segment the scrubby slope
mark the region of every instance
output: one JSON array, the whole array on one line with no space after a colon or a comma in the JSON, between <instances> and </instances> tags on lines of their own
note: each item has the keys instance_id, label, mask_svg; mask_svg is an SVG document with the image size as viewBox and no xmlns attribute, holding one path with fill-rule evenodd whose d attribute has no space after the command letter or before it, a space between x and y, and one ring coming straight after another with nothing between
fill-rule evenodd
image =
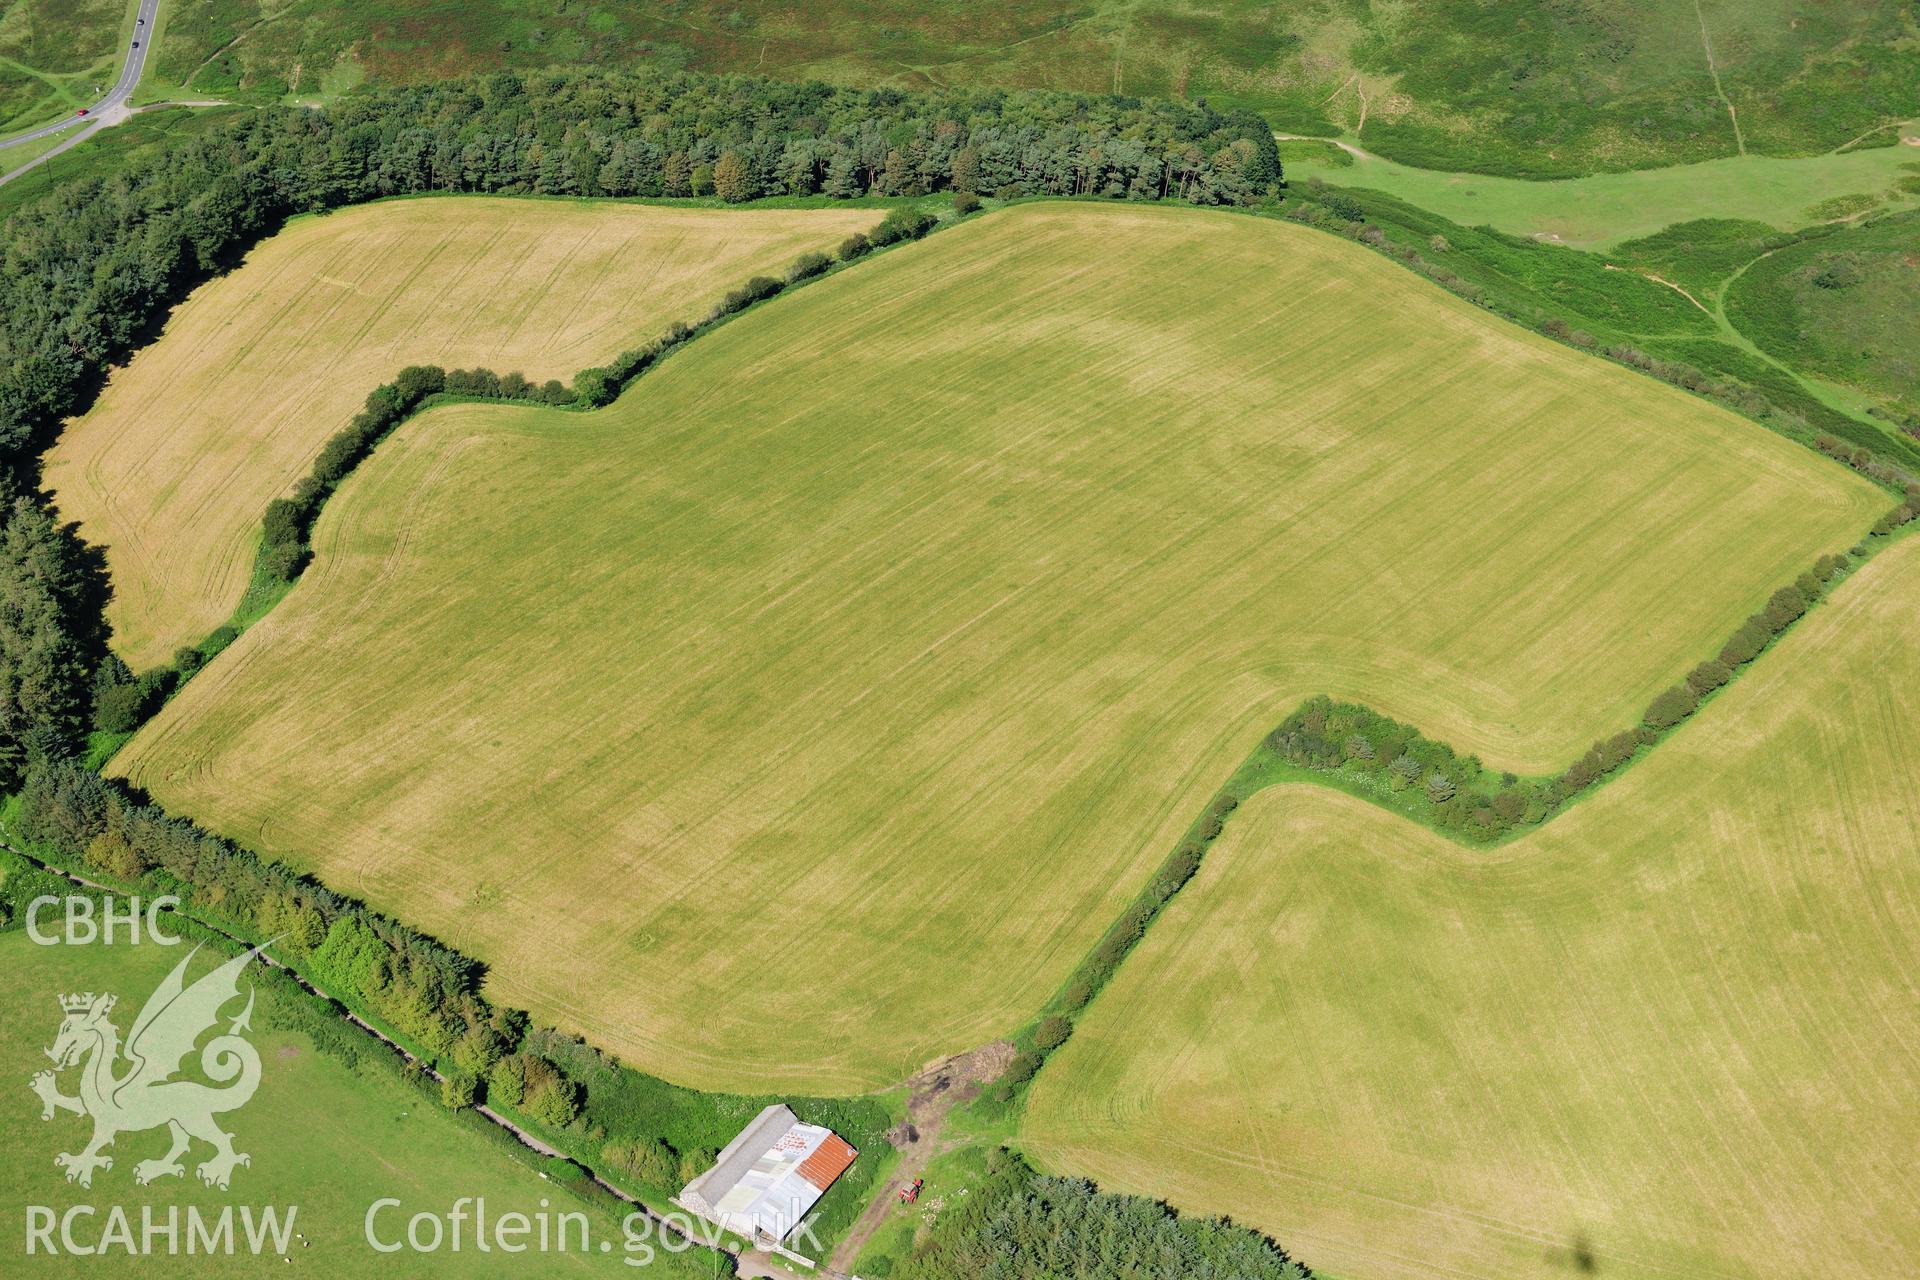
<instances>
[{"instance_id":1,"label":"scrubby slope","mask_svg":"<svg viewBox=\"0 0 1920 1280\"><path fill-rule=\"evenodd\" d=\"M1200 7L1164 0L1023 0L1020 4L919 0L827 0L802 7L770 0L689 0L670 6L557 6L537 0L472 0L452 25L419 0L229 0L184 8L166 23L156 74L206 92L258 98L327 96L362 82L410 82L502 67L616 65L650 55L669 65L863 85L1025 87L1191 98L1264 110L1282 128L1320 133L1346 128L1394 158L1431 167L1540 176L1659 165L1750 152L1803 155L1837 148L1878 125L1920 113L1910 9L1858 0L1814 6L1771 0L1601 0L1545 6L1521 0L1433 0L1416 6L1319 0L1226 0Z\"/></svg>"}]
</instances>

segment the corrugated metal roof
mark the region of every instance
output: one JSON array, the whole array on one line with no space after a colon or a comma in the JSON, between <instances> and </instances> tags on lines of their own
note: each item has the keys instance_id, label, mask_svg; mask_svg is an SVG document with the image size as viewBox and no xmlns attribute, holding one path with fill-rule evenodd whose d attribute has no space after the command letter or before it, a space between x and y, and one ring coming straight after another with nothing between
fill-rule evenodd
<instances>
[{"instance_id":1,"label":"corrugated metal roof","mask_svg":"<svg viewBox=\"0 0 1920 1280\"><path fill-rule=\"evenodd\" d=\"M722 1153L714 1168L682 1190L681 1203L727 1230L750 1237L757 1233L783 1240L811 1210L826 1189L855 1161L857 1151L827 1128L800 1122L787 1107L773 1106L764 1110Z\"/></svg>"},{"instance_id":2,"label":"corrugated metal roof","mask_svg":"<svg viewBox=\"0 0 1920 1280\"><path fill-rule=\"evenodd\" d=\"M801 1162L796 1174L823 1193L854 1161L858 1152L837 1135L830 1134Z\"/></svg>"}]
</instances>

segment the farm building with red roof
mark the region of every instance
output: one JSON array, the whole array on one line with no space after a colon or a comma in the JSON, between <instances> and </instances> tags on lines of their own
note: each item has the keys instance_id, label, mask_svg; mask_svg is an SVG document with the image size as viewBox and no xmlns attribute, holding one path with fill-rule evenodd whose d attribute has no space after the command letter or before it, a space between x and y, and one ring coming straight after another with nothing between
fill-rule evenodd
<instances>
[{"instance_id":1,"label":"farm building with red roof","mask_svg":"<svg viewBox=\"0 0 1920 1280\"><path fill-rule=\"evenodd\" d=\"M719 1155L714 1166L681 1190L677 1203L723 1229L753 1240L783 1241L805 1217L829 1187L853 1164L858 1152L826 1127L804 1123L786 1106L777 1104L765 1108Z\"/></svg>"}]
</instances>

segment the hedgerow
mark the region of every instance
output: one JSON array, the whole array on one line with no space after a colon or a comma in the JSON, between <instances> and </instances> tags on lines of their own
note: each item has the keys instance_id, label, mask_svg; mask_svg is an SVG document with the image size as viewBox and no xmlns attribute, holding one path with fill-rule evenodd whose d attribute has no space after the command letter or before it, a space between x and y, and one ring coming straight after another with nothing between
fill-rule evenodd
<instances>
[{"instance_id":1,"label":"hedgerow","mask_svg":"<svg viewBox=\"0 0 1920 1280\"><path fill-rule=\"evenodd\" d=\"M1790 584L1774 592L1764 607L1738 626L1714 658L1697 666L1683 681L1656 694L1638 723L1596 742L1564 771L1552 777L1523 778L1489 769L1477 757L1459 757L1453 749L1365 706L1319 697L1309 700L1267 738L1264 747L1288 766L1326 774L1384 806L1470 844L1491 844L1545 821L1675 729L1785 631L1855 562L1851 555L1827 555ZM1906 520L1913 516L1905 505L1886 518Z\"/></svg>"},{"instance_id":2,"label":"hedgerow","mask_svg":"<svg viewBox=\"0 0 1920 1280\"><path fill-rule=\"evenodd\" d=\"M1272 132L1253 112L1174 102L1050 92L870 91L645 69L628 72L504 73L356 95L322 110L270 106L235 118L103 177L76 180L13 213L0 236L0 465L19 482L0 494L0 557L28 567L11 589L0 571L0 590L27 625L0 631L0 785L12 785L30 763L83 753L96 669L106 658L104 575L35 487L34 453L91 400L110 366L150 337L167 310L292 216L393 196L443 191L602 197L912 197L942 190L1236 204L1270 198L1282 178ZM313 475L270 526L262 593L296 573L303 540L294 535L324 492L412 401L403 393L398 404L375 404L329 444ZM455 372L447 393L563 400L575 393L554 383L532 389L476 370L477 385L463 391ZM894 214L877 233L882 241L915 235L918 215ZM112 723L158 691L113 693ZM579 389L593 403L608 393L590 381Z\"/></svg>"},{"instance_id":3,"label":"hedgerow","mask_svg":"<svg viewBox=\"0 0 1920 1280\"><path fill-rule=\"evenodd\" d=\"M846 1137L862 1154L819 1208L822 1238L851 1225L887 1149L888 1111L876 1099L799 1099L707 1093L678 1086L623 1065L569 1034L532 1024L526 1013L490 1002L480 991L484 966L359 902L151 805L129 787L71 762L53 762L36 769L19 796L13 832L46 859L149 895L176 894L186 915L240 938L273 939L272 954L352 1011L385 1030L448 1080L444 1086L422 1077L421 1088L455 1111L478 1101L506 1111L582 1163L659 1205L695 1174L763 1107L778 1100ZM15 925L33 895L70 890L69 882L41 872L10 869L0 881L0 929ZM300 1027L351 1062L357 1046L342 1022L318 1017L303 1020ZM665 1166L630 1154L655 1145L672 1155L672 1177L656 1182Z\"/></svg>"},{"instance_id":4,"label":"hedgerow","mask_svg":"<svg viewBox=\"0 0 1920 1280\"><path fill-rule=\"evenodd\" d=\"M1812 445L1893 491L1901 490L1920 470L1920 448L1911 441L1864 424L1813 398L1788 373L1723 341L1711 317L1680 294L1629 271L1609 271L1602 257L1505 234L1488 227L1461 227L1425 209L1376 191L1339 189L1315 179L1290 191L1281 216L1365 243L1470 302L1566 344L1600 354L1690 392L1718 402L1801 443ZM1845 453L1817 444L1816 435L1848 444Z\"/></svg>"},{"instance_id":5,"label":"hedgerow","mask_svg":"<svg viewBox=\"0 0 1920 1280\"><path fill-rule=\"evenodd\" d=\"M1876 551L1884 538L1916 515L1912 500L1884 517L1871 542L1843 555L1825 555L1740 625L1714 658L1698 663L1683 681L1655 695L1638 723L1596 742L1559 775L1527 778L1493 771L1478 760L1366 706L1321 695L1309 699L1267 736L1198 817L1161 867L1082 960L1036 1022L1015 1036L1019 1054L988 1095L993 1104L1012 1104L1048 1057L1073 1035L1073 1020L1105 986L1163 910L1200 869L1210 845L1222 834L1225 822L1245 799L1268 784L1308 773L1470 845L1492 845L1545 822L1672 732L1805 613L1839 577Z\"/></svg>"},{"instance_id":6,"label":"hedgerow","mask_svg":"<svg viewBox=\"0 0 1920 1280\"><path fill-rule=\"evenodd\" d=\"M1038 1175L1016 1154L1001 1147L989 1154L986 1180L943 1209L906 1258L888 1264L884 1271L896 1280L1049 1280L1070 1275L1078 1280L1132 1280L1136 1277L1232 1277L1236 1280L1311 1280L1312 1272L1264 1234L1217 1219L1187 1218L1161 1202L1102 1192L1090 1181Z\"/></svg>"}]
</instances>

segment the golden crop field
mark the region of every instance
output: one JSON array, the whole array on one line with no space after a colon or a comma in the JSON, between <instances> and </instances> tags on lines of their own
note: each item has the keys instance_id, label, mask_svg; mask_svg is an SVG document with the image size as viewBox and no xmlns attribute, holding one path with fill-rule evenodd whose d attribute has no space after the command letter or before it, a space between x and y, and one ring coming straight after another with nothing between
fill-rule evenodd
<instances>
[{"instance_id":1,"label":"golden crop field","mask_svg":"<svg viewBox=\"0 0 1920 1280\"><path fill-rule=\"evenodd\" d=\"M1909 539L1864 568L1742 679L1642 763L1555 823L1492 855L1475 854L1347 796L1298 784L1257 794L1034 1086L1023 1139L1050 1166L1266 1229L1319 1271L1380 1279L1560 1277L1584 1268L1606 1278L1908 1275L1920 1236L1920 1111L1912 1097L1920 1039L1920 667L1920 539Z\"/></svg>"},{"instance_id":2,"label":"golden crop field","mask_svg":"<svg viewBox=\"0 0 1920 1280\"><path fill-rule=\"evenodd\" d=\"M1848 545L1888 502L1844 470L1701 401L1500 323L1359 247L1291 225L1215 211L1024 205L946 230L772 302L701 338L593 416L482 404L441 408L404 425L340 491L315 530L316 563L283 603L185 688L113 764L164 802L486 959L494 992L668 1078L709 1087L843 1091L886 1084L931 1058L1002 1035L1041 1003L1250 747L1307 693L1356 695L1509 768L1557 767L1638 711L1816 554Z\"/></svg>"},{"instance_id":3,"label":"golden crop field","mask_svg":"<svg viewBox=\"0 0 1920 1280\"><path fill-rule=\"evenodd\" d=\"M261 516L270 499L288 493L330 435L344 427L370 391L407 364L480 365L565 381L699 310L755 273L781 269L806 249L825 248L878 220L874 210L715 210L462 197L383 202L296 221L250 254L242 267L207 284L176 310L161 337L113 375L91 412L69 425L48 460L47 476L63 513L106 549L116 594L108 613L117 650L137 669L164 663L179 645L196 642L231 615L249 582Z\"/></svg>"}]
</instances>

